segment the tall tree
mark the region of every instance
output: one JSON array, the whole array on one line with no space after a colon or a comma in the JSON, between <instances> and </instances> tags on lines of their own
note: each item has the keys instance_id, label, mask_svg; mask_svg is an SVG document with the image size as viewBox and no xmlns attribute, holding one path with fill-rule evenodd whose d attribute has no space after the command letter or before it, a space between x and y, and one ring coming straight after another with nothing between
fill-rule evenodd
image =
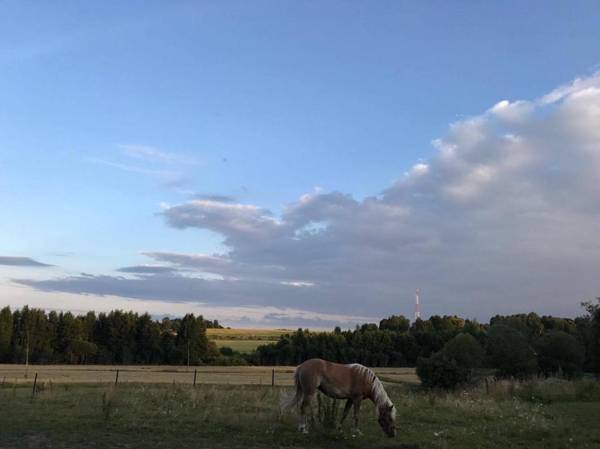
<instances>
[{"instance_id":1,"label":"tall tree","mask_svg":"<svg viewBox=\"0 0 600 449\"><path fill-rule=\"evenodd\" d=\"M527 377L536 373L538 368L536 356L534 351L523 334L514 328L500 324L496 324L490 327L487 343L487 351L492 365L497 371L497 375L504 377L515 377L522 378Z\"/></svg>"},{"instance_id":2,"label":"tall tree","mask_svg":"<svg viewBox=\"0 0 600 449\"><path fill-rule=\"evenodd\" d=\"M13 321L12 312L8 306L0 310L0 362L6 362L10 360L11 352L11 343L13 332Z\"/></svg>"},{"instance_id":3,"label":"tall tree","mask_svg":"<svg viewBox=\"0 0 600 449\"><path fill-rule=\"evenodd\" d=\"M110 336L109 340L114 354L114 361L117 363L133 363L135 359L136 343L135 339L136 331L136 315L131 312L125 312L118 310L114 310L107 316L110 324Z\"/></svg>"},{"instance_id":4,"label":"tall tree","mask_svg":"<svg viewBox=\"0 0 600 449\"><path fill-rule=\"evenodd\" d=\"M382 319L379 324L379 330L388 330L403 333L408 332L410 325L410 321L405 317L401 315L393 315L389 317Z\"/></svg>"},{"instance_id":5,"label":"tall tree","mask_svg":"<svg viewBox=\"0 0 600 449\"><path fill-rule=\"evenodd\" d=\"M600 373L600 298L596 298L596 304L590 301L582 303L582 305L586 311L587 315L578 320L578 327L580 330L580 340L583 340L586 353L586 366L591 372Z\"/></svg>"},{"instance_id":6,"label":"tall tree","mask_svg":"<svg viewBox=\"0 0 600 449\"><path fill-rule=\"evenodd\" d=\"M137 318L136 327L136 335L135 339L136 345L136 362L151 364L160 362L160 345L161 341L160 330L160 325L155 321L153 321L149 314L145 313Z\"/></svg>"},{"instance_id":7,"label":"tall tree","mask_svg":"<svg viewBox=\"0 0 600 449\"><path fill-rule=\"evenodd\" d=\"M188 365L196 364L200 363L202 358L208 355L209 349L208 339L206 335L206 329L204 326L202 317L195 318L194 314L186 314L181 320L177 335L176 344L184 362Z\"/></svg>"},{"instance_id":8,"label":"tall tree","mask_svg":"<svg viewBox=\"0 0 600 449\"><path fill-rule=\"evenodd\" d=\"M64 362L72 363L76 362L78 358L74 350L74 342L82 339L81 336L81 321L75 318L75 316L70 312L63 313L61 312L58 317L56 344L57 357Z\"/></svg>"}]
</instances>

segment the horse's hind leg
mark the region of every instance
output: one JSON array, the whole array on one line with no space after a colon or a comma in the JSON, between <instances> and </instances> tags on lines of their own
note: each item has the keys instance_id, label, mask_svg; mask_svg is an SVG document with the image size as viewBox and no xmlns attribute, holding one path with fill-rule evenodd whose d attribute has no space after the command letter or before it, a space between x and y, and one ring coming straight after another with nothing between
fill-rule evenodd
<instances>
[{"instance_id":1,"label":"horse's hind leg","mask_svg":"<svg viewBox=\"0 0 600 449\"><path fill-rule=\"evenodd\" d=\"M308 394L303 395L303 396L300 408L300 413L301 417L300 418L299 431L303 433L308 433L307 424L307 418L306 413L307 409L312 413L312 409L311 405L313 396L314 398L314 393Z\"/></svg>"}]
</instances>

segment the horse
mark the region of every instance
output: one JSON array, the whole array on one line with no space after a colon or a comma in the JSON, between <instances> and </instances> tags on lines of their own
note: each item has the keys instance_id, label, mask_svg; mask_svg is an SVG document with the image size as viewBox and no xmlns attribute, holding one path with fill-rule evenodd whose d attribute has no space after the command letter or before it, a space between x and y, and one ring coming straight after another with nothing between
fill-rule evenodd
<instances>
[{"instance_id":1,"label":"horse","mask_svg":"<svg viewBox=\"0 0 600 449\"><path fill-rule=\"evenodd\" d=\"M381 382L370 369L360 364L338 364L321 359L315 358L305 361L296 368L294 378L296 393L290 405L296 405L300 402L300 417L299 430L307 434L306 413L307 408L312 412L311 403L318 390L331 398L347 400L339 426L341 426L353 406L354 427L356 432L360 432L358 428L358 418L361 401L369 398L376 406L377 416L380 427L387 436L394 437L396 433L395 420L396 411Z\"/></svg>"}]
</instances>

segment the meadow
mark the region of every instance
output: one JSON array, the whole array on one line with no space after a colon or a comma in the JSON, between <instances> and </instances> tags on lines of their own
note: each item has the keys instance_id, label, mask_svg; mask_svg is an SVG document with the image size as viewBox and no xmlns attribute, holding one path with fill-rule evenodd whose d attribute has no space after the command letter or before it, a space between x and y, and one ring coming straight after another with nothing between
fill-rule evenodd
<instances>
[{"instance_id":1,"label":"meadow","mask_svg":"<svg viewBox=\"0 0 600 449\"><path fill-rule=\"evenodd\" d=\"M270 343L271 342L263 340L241 339L216 339L212 340L217 346L219 348L226 347L230 348L234 351L244 354L248 354L254 352L257 347Z\"/></svg>"},{"instance_id":2,"label":"meadow","mask_svg":"<svg viewBox=\"0 0 600 449\"><path fill-rule=\"evenodd\" d=\"M256 328L207 328L207 336L212 340L225 339L230 340L234 339L239 340L253 340L274 341L278 340L281 335L293 333L295 331L288 329Z\"/></svg>"},{"instance_id":3,"label":"meadow","mask_svg":"<svg viewBox=\"0 0 600 449\"><path fill-rule=\"evenodd\" d=\"M253 368L229 368L215 367L213 383L190 384L176 381L157 383L162 367L156 367L143 379L149 383L137 382L125 377L115 386L113 382L88 383L52 381L39 374L36 395L32 396L31 376L16 383L7 378L0 385L0 446L4 449L39 448L252 448L479 448L503 449L508 447L547 448L600 448L600 382L590 379L573 382L556 379L522 382L498 381L451 393L427 392L416 383L390 379L385 382L386 389L397 406L399 433L395 439L387 439L377 426L372 405L366 401L361 411L361 435L353 434L349 419L339 432L331 423L331 417L341 412L342 403L322 398L314 408L315 419L309 435L296 432L296 413L282 408L294 390L289 386L290 368L281 368L281 387L258 383L248 384L245 371L258 375Z\"/></svg>"},{"instance_id":4,"label":"meadow","mask_svg":"<svg viewBox=\"0 0 600 449\"><path fill-rule=\"evenodd\" d=\"M245 329L235 328L211 328L207 329L207 337L216 344L219 348L224 347L228 347L237 352L244 353L252 353L258 346L271 343L277 341L281 335L293 333L293 330L285 329L271 329L249 328Z\"/></svg>"}]
</instances>

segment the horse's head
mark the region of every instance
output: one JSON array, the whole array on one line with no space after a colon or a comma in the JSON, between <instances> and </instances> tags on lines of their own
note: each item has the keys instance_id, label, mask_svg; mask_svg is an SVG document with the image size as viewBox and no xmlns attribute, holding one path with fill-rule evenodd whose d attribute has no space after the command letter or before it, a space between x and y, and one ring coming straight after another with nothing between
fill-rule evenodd
<instances>
[{"instance_id":1,"label":"horse's head","mask_svg":"<svg viewBox=\"0 0 600 449\"><path fill-rule=\"evenodd\" d=\"M395 416L396 412L393 404L386 404L378 407L378 421L381 428L385 434L389 437L394 437L396 434L395 420Z\"/></svg>"}]
</instances>

